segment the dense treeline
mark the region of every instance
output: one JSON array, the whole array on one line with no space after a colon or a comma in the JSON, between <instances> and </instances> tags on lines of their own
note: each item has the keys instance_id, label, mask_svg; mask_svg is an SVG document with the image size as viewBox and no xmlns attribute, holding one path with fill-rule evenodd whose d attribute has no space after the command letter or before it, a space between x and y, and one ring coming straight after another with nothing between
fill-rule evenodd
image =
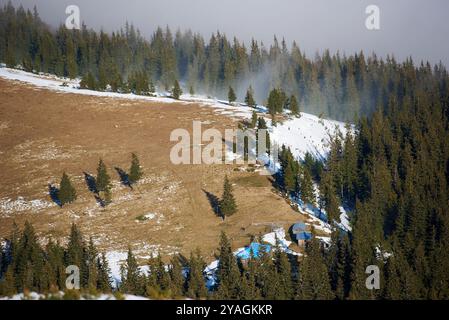
<instances>
[{"instance_id":1,"label":"dense treeline","mask_svg":"<svg viewBox=\"0 0 449 320\"><path fill-rule=\"evenodd\" d=\"M338 200L355 208L349 254L345 263L350 265L352 284L348 298L366 298L374 296L391 299L449 299L449 278L446 272L449 266L449 189L449 90L446 82L445 86L412 92L401 100L391 98L383 110L376 111L370 119L362 118L358 125L357 135L348 135L344 142L336 136L328 161L324 179ZM374 262L379 254L375 247L381 248L393 254L380 266L385 278L382 292L369 292L359 281L366 277L364 268Z\"/></svg>"},{"instance_id":2,"label":"dense treeline","mask_svg":"<svg viewBox=\"0 0 449 320\"><path fill-rule=\"evenodd\" d=\"M91 237L87 243L76 226L73 224L66 248L51 238L43 248L32 226L27 221L21 233L16 224L4 247L1 247L0 274L0 295L5 296L20 292L33 291L41 293L53 293L66 289L66 280L68 276L65 268L70 265L76 265L80 272L80 288L91 293L102 292L106 293L112 291L109 266L105 255L98 252Z\"/></svg>"},{"instance_id":3,"label":"dense treeline","mask_svg":"<svg viewBox=\"0 0 449 320\"><path fill-rule=\"evenodd\" d=\"M131 25L111 34L89 30L84 26L79 30L68 30L62 26L54 31L42 22L35 9L33 13L9 4L0 9L0 60L11 66L21 64L25 70L51 73L72 78L81 77L93 88L100 90L110 89L116 91L143 93L152 93L156 84L162 89L170 90L177 79L182 81L190 92L201 92L227 98L229 87L237 88L237 99L243 100L250 85L250 104L266 102L270 90L278 88L283 90L287 97L294 96L303 111L324 115L336 119L352 121L355 117L371 115L379 106L386 106L391 97L401 102L405 96L420 90L434 90L448 85L445 68L440 64L432 68L429 63L422 63L416 68L411 59L399 64L392 56L384 60L373 55L367 58L362 52L348 57L326 51L312 59L306 57L295 42L289 49L285 41L278 42L276 38L269 47L253 39L248 47L237 39L228 40L225 34L217 32L207 41L201 36L188 31L172 33L169 28L156 30L148 41Z\"/></svg>"},{"instance_id":4,"label":"dense treeline","mask_svg":"<svg viewBox=\"0 0 449 320\"><path fill-rule=\"evenodd\" d=\"M325 254L332 286L338 298L364 299L371 298L400 299L449 299L449 277L445 271L449 268L449 91L446 79L441 87L410 92L401 100L391 97L383 109L375 112L371 118L362 118L357 124L355 134L350 130L344 139L340 133L331 139L331 150L324 165L307 154L303 161L296 160L288 148L283 147L280 153L281 171L277 178L279 186L294 199L300 198L303 202L314 204L313 180L320 185L320 203L316 204L327 212L327 219L335 226L339 222L341 205L352 209L352 231L349 235L335 227L330 248ZM368 265L376 265L380 268L382 277L381 290L367 290L364 283L367 276L364 271Z\"/></svg>"},{"instance_id":5,"label":"dense treeline","mask_svg":"<svg viewBox=\"0 0 449 320\"><path fill-rule=\"evenodd\" d=\"M108 262L104 253L99 253L91 237L87 244L76 224L72 226L67 246L62 246L50 239L43 249L31 224L26 223L21 233L16 226L1 252L0 297L17 293L34 291L45 294L65 291L68 298L79 298L80 294L116 293L121 294L127 293L155 298L177 298L186 297L198 299L329 299L333 297L322 252L317 241L313 240L307 250L308 254L299 268L297 262L290 259L286 253L279 251L272 253L261 252L259 256L243 261L236 259L231 248L231 243L226 234L222 233L217 254L219 263L214 284L207 290L204 272L206 264L198 250L191 253L189 257L174 255L167 266L160 255L151 258L144 264L148 269L144 272L130 248L126 260L122 265L120 282L117 288L113 287ZM66 290L66 267L70 265L77 265L80 271L80 291Z\"/></svg>"}]
</instances>

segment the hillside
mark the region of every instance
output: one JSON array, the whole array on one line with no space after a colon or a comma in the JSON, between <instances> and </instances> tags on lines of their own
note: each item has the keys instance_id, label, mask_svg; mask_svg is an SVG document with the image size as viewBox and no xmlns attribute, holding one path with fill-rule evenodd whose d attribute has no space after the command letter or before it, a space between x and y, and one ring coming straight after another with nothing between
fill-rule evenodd
<instances>
[{"instance_id":1,"label":"hillside","mask_svg":"<svg viewBox=\"0 0 449 320\"><path fill-rule=\"evenodd\" d=\"M230 235L236 248L247 244L250 236L271 232L273 227L282 227L286 230L295 222L314 218L299 214L272 187L271 178L247 171L245 166L229 165L174 165L170 163L169 152L174 143L169 141L170 132L176 128L185 128L191 132L193 119L201 121L204 129L211 127L222 129L236 126L238 120L250 117L252 110L245 106L231 106L226 103L204 97L183 95L181 102L164 97L149 97L78 89L78 81L24 72L0 67L1 100L0 104L1 124L0 138L2 155L0 162L4 170L0 173L3 183L0 190L0 237L8 236L14 221L20 225L26 220L31 221L42 237L65 237L72 222L77 223L85 234L92 237L101 249L107 251L114 277L118 278L120 261L126 258L126 247L131 245L141 259L159 252L167 256L177 252L187 254L198 246L206 257L212 260L220 231L224 230ZM336 125L344 133L344 124L302 114L302 118L289 120L270 128L273 139L290 146L298 157L308 150L321 157L326 156L328 136ZM113 203L102 209L86 186L83 172L94 174L99 157L104 159L113 178ZM236 191L239 212L224 222L215 216L209 201L210 196L220 197L224 174L229 175ZM47 184L57 184L64 170L71 176L80 198L73 204L60 208L51 200ZM131 151L138 153L145 172L144 178L133 191L122 185L113 167L128 169ZM264 106L258 106L259 114L263 116Z\"/></svg>"}]
</instances>

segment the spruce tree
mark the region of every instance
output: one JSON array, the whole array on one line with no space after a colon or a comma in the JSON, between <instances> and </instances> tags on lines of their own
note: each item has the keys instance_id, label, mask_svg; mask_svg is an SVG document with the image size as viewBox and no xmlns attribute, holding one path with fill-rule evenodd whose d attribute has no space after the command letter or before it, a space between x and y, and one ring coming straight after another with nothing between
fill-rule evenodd
<instances>
[{"instance_id":1,"label":"spruce tree","mask_svg":"<svg viewBox=\"0 0 449 320\"><path fill-rule=\"evenodd\" d=\"M233 193L232 186L227 176L225 176L223 189L224 189L222 197L219 204L220 211L220 215L221 213L223 219L225 219L225 217L233 215L237 210L237 207Z\"/></svg>"},{"instance_id":2,"label":"spruce tree","mask_svg":"<svg viewBox=\"0 0 449 320\"><path fill-rule=\"evenodd\" d=\"M65 255L65 261L66 265L75 265L79 267L80 273L80 284L82 288L87 284L88 276L87 250L81 233L77 226L73 223L71 227L71 233L70 231L69 241Z\"/></svg>"},{"instance_id":3,"label":"spruce tree","mask_svg":"<svg viewBox=\"0 0 449 320\"><path fill-rule=\"evenodd\" d=\"M233 253L231 248L231 244L228 238L224 232L222 232L220 238L219 259L217 274L218 289L215 296L219 299L239 299L241 291L240 284L240 274L236 259Z\"/></svg>"},{"instance_id":4,"label":"spruce tree","mask_svg":"<svg viewBox=\"0 0 449 320\"><path fill-rule=\"evenodd\" d=\"M26 289L32 291L40 291L45 289L42 282L44 274L44 252L40 246L34 229L31 224L27 221L17 246L17 250L15 260L13 261L14 275L18 291L22 291Z\"/></svg>"},{"instance_id":5,"label":"spruce tree","mask_svg":"<svg viewBox=\"0 0 449 320\"><path fill-rule=\"evenodd\" d=\"M149 93L152 95L154 95L156 91L156 89L153 81L150 78L149 85Z\"/></svg>"},{"instance_id":6,"label":"spruce tree","mask_svg":"<svg viewBox=\"0 0 449 320\"><path fill-rule=\"evenodd\" d=\"M256 108L256 102L254 98L254 93L252 87L250 86L247 91L245 98L245 103L250 107Z\"/></svg>"},{"instance_id":7,"label":"spruce tree","mask_svg":"<svg viewBox=\"0 0 449 320\"><path fill-rule=\"evenodd\" d=\"M233 104L236 100L237 98L235 93L232 87L229 87L228 96L228 100L230 104Z\"/></svg>"},{"instance_id":8,"label":"spruce tree","mask_svg":"<svg viewBox=\"0 0 449 320\"><path fill-rule=\"evenodd\" d=\"M189 269L186 282L187 282L187 295L192 298L198 299L203 298L207 296L207 290L205 284L203 273L204 268L205 264L202 258L199 250L195 250L195 252L191 252L189 263Z\"/></svg>"},{"instance_id":9,"label":"spruce tree","mask_svg":"<svg viewBox=\"0 0 449 320\"><path fill-rule=\"evenodd\" d=\"M257 128L260 129L267 129L267 125L265 119L263 117L259 117L258 119L258 123Z\"/></svg>"},{"instance_id":10,"label":"spruce tree","mask_svg":"<svg viewBox=\"0 0 449 320\"><path fill-rule=\"evenodd\" d=\"M295 115L299 115L300 111L298 103L296 97L293 95L292 94L289 100L289 108L292 114Z\"/></svg>"},{"instance_id":11,"label":"spruce tree","mask_svg":"<svg viewBox=\"0 0 449 320\"><path fill-rule=\"evenodd\" d=\"M97 287L100 292L108 293L112 290L110 274L111 272L107 258L104 252L101 255L97 257L97 268L98 276Z\"/></svg>"},{"instance_id":12,"label":"spruce tree","mask_svg":"<svg viewBox=\"0 0 449 320\"><path fill-rule=\"evenodd\" d=\"M279 288L280 290L279 299L288 300L293 298L293 289L292 274L291 265L289 261L286 253L278 249L275 253L275 262L276 270L278 274L279 284L280 282Z\"/></svg>"},{"instance_id":13,"label":"spruce tree","mask_svg":"<svg viewBox=\"0 0 449 320\"><path fill-rule=\"evenodd\" d=\"M274 120L274 116L278 113L282 113L286 99L285 94L281 89L275 88L270 91L268 99L267 106L269 112L272 116Z\"/></svg>"},{"instance_id":14,"label":"spruce tree","mask_svg":"<svg viewBox=\"0 0 449 320\"><path fill-rule=\"evenodd\" d=\"M326 210L328 222L330 223L334 221L340 222L340 214L339 203L336 195L334 186L332 178L329 172L326 172L323 176L320 186L320 200L322 200L325 210Z\"/></svg>"},{"instance_id":15,"label":"spruce tree","mask_svg":"<svg viewBox=\"0 0 449 320\"><path fill-rule=\"evenodd\" d=\"M170 261L171 266L169 270L170 277L171 279L170 284L171 282L171 290L173 298L175 298L180 297L184 295L185 291L186 282L183 273L183 266L180 260L180 256L178 255L174 255Z\"/></svg>"},{"instance_id":16,"label":"spruce tree","mask_svg":"<svg viewBox=\"0 0 449 320\"><path fill-rule=\"evenodd\" d=\"M299 182L300 188L300 193L301 199L305 204L308 203L314 205L315 203L315 196L314 192L313 183L310 172L306 168L302 168L302 173L300 176L300 184Z\"/></svg>"},{"instance_id":17,"label":"spruce tree","mask_svg":"<svg viewBox=\"0 0 449 320\"><path fill-rule=\"evenodd\" d=\"M87 249L86 255L87 255L88 275L87 288L92 292L96 292L99 277L97 263L98 253L93 241L92 237L89 238L89 243Z\"/></svg>"},{"instance_id":18,"label":"spruce tree","mask_svg":"<svg viewBox=\"0 0 449 320\"><path fill-rule=\"evenodd\" d=\"M64 172L61 179L59 192L58 193L58 198L60 202L60 205L63 206L68 203L71 203L75 201L77 197L77 193L70 180L66 173Z\"/></svg>"},{"instance_id":19,"label":"spruce tree","mask_svg":"<svg viewBox=\"0 0 449 320\"><path fill-rule=\"evenodd\" d=\"M143 289L141 276L137 262L135 257L130 246L128 249L127 259L124 265L122 265L122 277L121 282L122 284L120 288L121 291L127 293L139 295L143 295Z\"/></svg>"},{"instance_id":20,"label":"spruce tree","mask_svg":"<svg viewBox=\"0 0 449 320\"><path fill-rule=\"evenodd\" d=\"M177 100L179 100L181 95L182 95L182 90L178 81L179 80L175 80L174 85L172 91L172 97Z\"/></svg>"},{"instance_id":21,"label":"spruce tree","mask_svg":"<svg viewBox=\"0 0 449 320\"><path fill-rule=\"evenodd\" d=\"M252 115L250 127L253 128L255 128L257 124L258 120L258 117L256 111L253 110Z\"/></svg>"},{"instance_id":22,"label":"spruce tree","mask_svg":"<svg viewBox=\"0 0 449 320\"><path fill-rule=\"evenodd\" d=\"M258 286L257 279L258 267L258 263L257 258L255 258L251 250L250 257L248 261L247 266L243 272L241 278L242 278L241 285L241 299L248 300L256 300L261 298L260 294L260 290Z\"/></svg>"},{"instance_id":23,"label":"spruce tree","mask_svg":"<svg viewBox=\"0 0 449 320\"><path fill-rule=\"evenodd\" d=\"M135 184L136 183L142 178L143 174L142 168L141 168L139 160L136 154L134 153L131 154L132 158L131 163L129 176L129 180L131 184Z\"/></svg>"},{"instance_id":24,"label":"spruce tree","mask_svg":"<svg viewBox=\"0 0 449 320\"><path fill-rule=\"evenodd\" d=\"M100 159L99 162L97 169L96 186L98 192L104 196L105 200L106 203L110 202L111 198L111 190L112 186L111 183L111 179L107 171L106 165L104 163L102 159Z\"/></svg>"},{"instance_id":25,"label":"spruce tree","mask_svg":"<svg viewBox=\"0 0 449 320\"><path fill-rule=\"evenodd\" d=\"M330 281L327 268L326 268L320 247L319 241L314 237L307 246L306 255L300 265L299 275L300 277L298 285L299 285L299 298L306 300L326 300L334 298L331 290Z\"/></svg>"}]
</instances>

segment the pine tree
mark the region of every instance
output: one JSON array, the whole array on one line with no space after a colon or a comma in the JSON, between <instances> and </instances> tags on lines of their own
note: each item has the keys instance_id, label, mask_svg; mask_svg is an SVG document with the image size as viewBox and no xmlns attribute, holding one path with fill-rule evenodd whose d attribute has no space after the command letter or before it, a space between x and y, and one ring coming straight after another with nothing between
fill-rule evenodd
<instances>
[{"instance_id":1,"label":"pine tree","mask_svg":"<svg viewBox=\"0 0 449 320\"><path fill-rule=\"evenodd\" d=\"M253 110L252 115L250 127L253 128L255 128L257 124L258 120L258 116L256 112L256 111Z\"/></svg>"},{"instance_id":2,"label":"pine tree","mask_svg":"<svg viewBox=\"0 0 449 320\"><path fill-rule=\"evenodd\" d=\"M287 193L293 192L296 186L296 176L291 165L288 165L283 173L284 177L284 186Z\"/></svg>"},{"instance_id":3,"label":"pine tree","mask_svg":"<svg viewBox=\"0 0 449 320\"><path fill-rule=\"evenodd\" d=\"M77 194L75 189L72 185L70 180L66 173L64 172L61 179L59 192L58 193L58 198L60 202L61 206L63 206L68 203L71 203L75 201L77 197Z\"/></svg>"},{"instance_id":4,"label":"pine tree","mask_svg":"<svg viewBox=\"0 0 449 320\"><path fill-rule=\"evenodd\" d=\"M124 265L122 265L122 277L121 282L122 284L120 288L121 291L127 293L139 295L143 295L143 289L141 276L137 262L135 257L130 246L128 249L127 259Z\"/></svg>"},{"instance_id":5,"label":"pine tree","mask_svg":"<svg viewBox=\"0 0 449 320\"><path fill-rule=\"evenodd\" d=\"M97 263L98 253L93 241L93 237L90 237L89 242L87 249L86 256L87 254L88 275L87 288L92 292L96 292L99 276L98 272Z\"/></svg>"},{"instance_id":6,"label":"pine tree","mask_svg":"<svg viewBox=\"0 0 449 320\"><path fill-rule=\"evenodd\" d=\"M64 258L65 250L58 242L56 244L51 238L46 247L45 253L47 258L46 259L46 272L48 276L48 285L50 289L55 288L53 289L59 290L65 288L65 282L66 278Z\"/></svg>"},{"instance_id":7,"label":"pine tree","mask_svg":"<svg viewBox=\"0 0 449 320\"><path fill-rule=\"evenodd\" d=\"M278 249L275 253L275 262L276 270L278 274L280 293L278 298L284 300L293 299L293 289L292 274L291 265L289 261L286 253Z\"/></svg>"},{"instance_id":8,"label":"pine tree","mask_svg":"<svg viewBox=\"0 0 449 320\"><path fill-rule=\"evenodd\" d=\"M267 129L267 125L265 119L263 117L259 117L258 119L258 123L257 128L260 129Z\"/></svg>"},{"instance_id":9,"label":"pine tree","mask_svg":"<svg viewBox=\"0 0 449 320\"><path fill-rule=\"evenodd\" d=\"M292 94L289 100L289 108L292 114L295 115L299 115L300 111L298 103L296 97L293 95Z\"/></svg>"},{"instance_id":10,"label":"pine tree","mask_svg":"<svg viewBox=\"0 0 449 320\"><path fill-rule=\"evenodd\" d=\"M181 95L182 95L182 90L179 84L178 80L175 80L174 85L172 91L172 97L177 100L179 100Z\"/></svg>"},{"instance_id":11,"label":"pine tree","mask_svg":"<svg viewBox=\"0 0 449 320\"><path fill-rule=\"evenodd\" d=\"M183 267L180 260L180 256L178 255L174 255L176 256L173 256L170 262L171 266L169 270L172 296L175 298L180 297L184 295L185 291L186 282L183 273Z\"/></svg>"},{"instance_id":12,"label":"pine tree","mask_svg":"<svg viewBox=\"0 0 449 320\"><path fill-rule=\"evenodd\" d=\"M34 229L31 224L27 221L17 246L17 250L15 260L13 263L14 277L16 286L19 291L28 290L40 291L45 289L42 280L44 273L43 274L44 266L44 253L39 244Z\"/></svg>"},{"instance_id":13,"label":"pine tree","mask_svg":"<svg viewBox=\"0 0 449 320\"><path fill-rule=\"evenodd\" d=\"M130 169L129 180L131 184L135 184L136 183L142 178L143 174L142 168L141 168L139 160L136 154L134 153L132 153L132 157Z\"/></svg>"},{"instance_id":14,"label":"pine tree","mask_svg":"<svg viewBox=\"0 0 449 320\"><path fill-rule=\"evenodd\" d=\"M299 284L299 298L306 300L325 300L334 298L331 290L330 281L328 274L328 271L324 262L320 247L319 241L315 238L307 245L306 255L300 264L299 277L300 275Z\"/></svg>"},{"instance_id":15,"label":"pine tree","mask_svg":"<svg viewBox=\"0 0 449 320\"><path fill-rule=\"evenodd\" d=\"M65 255L65 261L66 265L75 265L79 267L80 273L80 284L83 288L87 283L88 275L87 252L82 234L74 222L71 227L71 233L70 231L69 241Z\"/></svg>"},{"instance_id":16,"label":"pine tree","mask_svg":"<svg viewBox=\"0 0 449 320\"><path fill-rule=\"evenodd\" d=\"M220 213L222 216L224 220L226 218L225 217L233 215L237 210L237 207L233 193L232 186L230 182L229 181L227 176L225 176L223 189L224 189L222 197L220 201L219 208L220 206Z\"/></svg>"},{"instance_id":17,"label":"pine tree","mask_svg":"<svg viewBox=\"0 0 449 320\"><path fill-rule=\"evenodd\" d=\"M156 267L157 283L160 289L165 295L169 292L171 285L170 281L171 279L169 273L166 269L161 256L159 252L158 255L156 259Z\"/></svg>"},{"instance_id":18,"label":"pine tree","mask_svg":"<svg viewBox=\"0 0 449 320\"><path fill-rule=\"evenodd\" d=\"M338 200L336 196L333 181L330 173L326 172L323 176L320 186L320 200L322 201L327 214L327 218L330 223L334 221L340 222L340 212Z\"/></svg>"},{"instance_id":19,"label":"pine tree","mask_svg":"<svg viewBox=\"0 0 449 320\"><path fill-rule=\"evenodd\" d=\"M257 265L258 263L254 257L253 253L251 252L250 258L248 262L247 267L243 272L241 278L242 278L241 283L241 299L248 300L256 300L261 298L259 288L257 284L257 275L258 269Z\"/></svg>"},{"instance_id":20,"label":"pine tree","mask_svg":"<svg viewBox=\"0 0 449 320\"><path fill-rule=\"evenodd\" d=\"M205 264L202 258L199 250L194 251L196 252L191 252L189 263L189 269L186 282L187 282L187 295L192 298L203 298L207 296L207 290L205 284L203 273L204 268Z\"/></svg>"},{"instance_id":21,"label":"pine tree","mask_svg":"<svg viewBox=\"0 0 449 320\"><path fill-rule=\"evenodd\" d=\"M217 283L218 289L215 296L219 299L239 299L241 291L240 284L240 278L239 267L238 269L236 258L235 258L231 248L231 244L228 238L224 232L222 232L220 238L219 259L217 274Z\"/></svg>"},{"instance_id":22,"label":"pine tree","mask_svg":"<svg viewBox=\"0 0 449 320\"><path fill-rule=\"evenodd\" d=\"M303 168L302 173L300 176L300 184L299 182L300 188L300 192L301 200L305 203L315 204L315 196L314 192L313 183L310 172L306 169L308 168Z\"/></svg>"},{"instance_id":23,"label":"pine tree","mask_svg":"<svg viewBox=\"0 0 449 320\"><path fill-rule=\"evenodd\" d=\"M149 85L149 93L152 95L154 95L156 91L156 89L153 81L150 78Z\"/></svg>"},{"instance_id":24,"label":"pine tree","mask_svg":"<svg viewBox=\"0 0 449 320\"><path fill-rule=\"evenodd\" d=\"M254 99L254 93L252 87L250 86L247 91L245 98L245 103L250 107L256 108L256 101Z\"/></svg>"},{"instance_id":25,"label":"pine tree","mask_svg":"<svg viewBox=\"0 0 449 320\"><path fill-rule=\"evenodd\" d=\"M98 192L103 194L105 199L106 203L110 202L112 185L111 184L111 179L107 171L106 165L104 163L102 159L100 159L99 162L97 169L96 186Z\"/></svg>"},{"instance_id":26,"label":"pine tree","mask_svg":"<svg viewBox=\"0 0 449 320\"><path fill-rule=\"evenodd\" d=\"M340 234L341 231L335 231L337 239L335 245L337 250L334 252L335 258L334 256L335 263L331 270L332 287L336 295L337 299L343 300L348 296L350 283L350 255L349 242L347 234Z\"/></svg>"},{"instance_id":27,"label":"pine tree","mask_svg":"<svg viewBox=\"0 0 449 320\"><path fill-rule=\"evenodd\" d=\"M228 96L228 100L230 104L233 104L236 100L237 98L235 93L232 87L229 87Z\"/></svg>"},{"instance_id":28,"label":"pine tree","mask_svg":"<svg viewBox=\"0 0 449 320\"><path fill-rule=\"evenodd\" d=\"M97 287L100 292L104 292L107 293L111 291L112 290L110 274L111 272L107 258L104 252L103 254L102 252L101 256L97 257L97 268L98 276Z\"/></svg>"},{"instance_id":29,"label":"pine tree","mask_svg":"<svg viewBox=\"0 0 449 320\"><path fill-rule=\"evenodd\" d=\"M272 115L273 119L275 115L282 112L286 101L285 93L280 89L276 88L275 88L270 91L267 104L267 109L268 107L269 113Z\"/></svg>"}]
</instances>

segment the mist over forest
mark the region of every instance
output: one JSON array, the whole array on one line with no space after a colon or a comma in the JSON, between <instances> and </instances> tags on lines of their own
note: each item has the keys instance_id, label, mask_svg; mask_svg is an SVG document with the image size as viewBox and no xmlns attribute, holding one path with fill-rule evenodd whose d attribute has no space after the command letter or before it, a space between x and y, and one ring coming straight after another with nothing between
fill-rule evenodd
<instances>
[{"instance_id":1,"label":"mist over forest","mask_svg":"<svg viewBox=\"0 0 449 320\"><path fill-rule=\"evenodd\" d=\"M392 98L401 101L407 96L411 96L418 90L427 90L441 86L445 79L446 69L441 63L434 66L427 62L415 62L410 58L400 64L394 57L380 58L374 54L367 56L362 52L347 56L325 50L313 57L306 56L298 43L287 44L285 40L274 37L273 43L268 46L254 39L247 45L236 38L228 39L226 35L217 31L209 39L188 30L172 31L169 27L156 29L148 40L130 23L113 33L97 32L83 25L81 30L68 30L64 26L54 29L41 20L37 9L32 12L21 7L16 10L10 3L0 9L0 58L10 66L21 65L30 71L51 73L71 78L84 77L90 72L98 83L98 89L106 90L108 84L122 91L130 89L122 87L132 78L144 78L156 86L159 91L170 90L175 80L180 80L184 92L191 92L226 99L229 87L233 87L239 101L243 101L246 91L252 87L257 104L266 104L269 91L274 88L282 89L288 96L295 95L302 111L344 121L355 121L358 117L371 115L376 109L385 107Z\"/></svg>"}]
</instances>

